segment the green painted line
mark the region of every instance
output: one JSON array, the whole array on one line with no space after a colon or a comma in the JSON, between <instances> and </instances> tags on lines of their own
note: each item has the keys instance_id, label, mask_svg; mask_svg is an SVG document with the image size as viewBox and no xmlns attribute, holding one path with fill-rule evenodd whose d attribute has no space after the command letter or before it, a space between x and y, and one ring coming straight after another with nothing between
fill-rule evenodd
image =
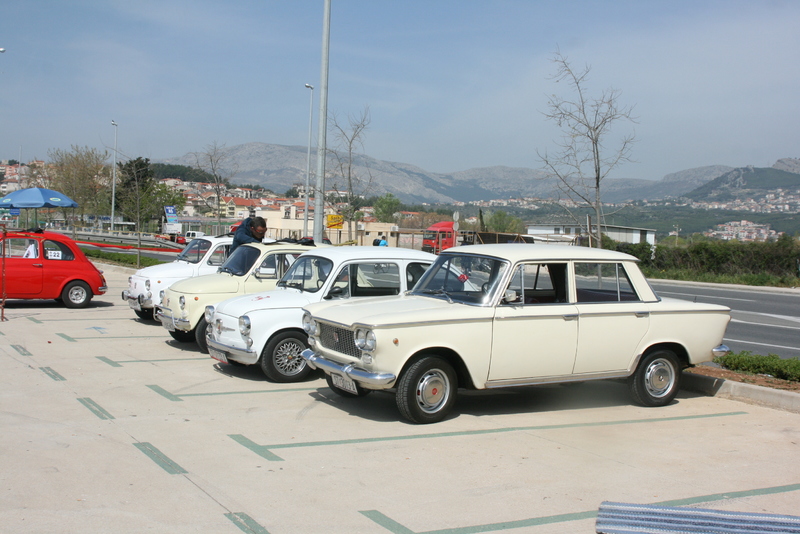
<instances>
[{"instance_id":1,"label":"green painted line","mask_svg":"<svg viewBox=\"0 0 800 534\"><path fill-rule=\"evenodd\" d=\"M181 397L176 396L157 385L147 385L147 387L171 401L178 402L182 401Z\"/></svg>"},{"instance_id":2,"label":"green painted line","mask_svg":"<svg viewBox=\"0 0 800 534\"><path fill-rule=\"evenodd\" d=\"M73 338L65 334L61 333L59 333L55 334L61 337L69 342L75 342L77 341Z\"/></svg>"},{"instance_id":3,"label":"green painted line","mask_svg":"<svg viewBox=\"0 0 800 534\"><path fill-rule=\"evenodd\" d=\"M35 323L39 324L43 324L43 322L33 317L27 317L27 319Z\"/></svg>"},{"instance_id":4,"label":"green painted line","mask_svg":"<svg viewBox=\"0 0 800 534\"><path fill-rule=\"evenodd\" d=\"M146 442L138 442L133 444L137 448L150 458L157 464L170 474L187 474L188 472L176 463L171 460L151 444Z\"/></svg>"},{"instance_id":5,"label":"green painted line","mask_svg":"<svg viewBox=\"0 0 800 534\"><path fill-rule=\"evenodd\" d=\"M108 420L114 419L114 416L109 413L95 402L89 398L78 398L77 400L91 411L97 416L101 419Z\"/></svg>"},{"instance_id":6,"label":"green painted line","mask_svg":"<svg viewBox=\"0 0 800 534\"><path fill-rule=\"evenodd\" d=\"M253 394L274 393L304 391L316 391L318 388L291 388L267 390L234 391L230 392L218 392L196 393L174 394L157 385L148 385L146 386L168 399L174 401L182 401L184 397L195 397L218 396L230 395ZM176 360L162 360L165 361L178 361ZM209 358L199 358L204 360ZM161 360L152 360L156 362Z\"/></svg>"},{"instance_id":7,"label":"green painted line","mask_svg":"<svg viewBox=\"0 0 800 534\"><path fill-rule=\"evenodd\" d=\"M234 440L244 445L263 457L268 459L266 453L279 458L268 451L274 449L325 446L409 440L481 435L525 431L535 431L622 425L676 421L722 417L748 414L742 411L689 416L680 416L652 419L640 419L583 423L552 425L511 427L465 431L420 434L401 436L392 436L323 441L289 443L266 445L258 445L241 435L228 435ZM253 443L252 447L244 444L246 442Z\"/></svg>"},{"instance_id":8,"label":"green painted line","mask_svg":"<svg viewBox=\"0 0 800 534\"><path fill-rule=\"evenodd\" d=\"M118 364L119 363L113 361L106 357L97 357L99 360L113 367L122 367L122 365Z\"/></svg>"},{"instance_id":9,"label":"green painted line","mask_svg":"<svg viewBox=\"0 0 800 534\"><path fill-rule=\"evenodd\" d=\"M40 367L39 369L56 381L66 381L66 378L65 378L61 375L49 367Z\"/></svg>"},{"instance_id":10,"label":"green painted line","mask_svg":"<svg viewBox=\"0 0 800 534\"><path fill-rule=\"evenodd\" d=\"M268 447L259 445L242 435L238 434L233 434L228 437L269 461L283 461L283 459L270 451Z\"/></svg>"},{"instance_id":11,"label":"green painted line","mask_svg":"<svg viewBox=\"0 0 800 534\"><path fill-rule=\"evenodd\" d=\"M31 356L33 355L22 346L20 345L11 345L20 355L25 356Z\"/></svg>"},{"instance_id":12,"label":"green painted line","mask_svg":"<svg viewBox=\"0 0 800 534\"><path fill-rule=\"evenodd\" d=\"M238 513L226 513L225 516L231 521L243 532L250 534L269 534L269 532L262 526L245 513L240 512Z\"/></svg>"},{"instance_id":13,"label":"green painted line","mask_svg":"<svg viewBox=\"0 0 800 534\"><path fill-rule=\"evenodd\" d=\"M597 518L598 510L562 514L512 521L426 531L417 533L381 513L375 510L358 512L394 534L471 534L500 531L542 525ZM800 484L788 485L733 492L720 493L661 502L652 504L667 506L683 506L701 503L708 503L738 498L791 492L800 490Z\"/></svg>"},{"instance_id":14,"label":"green painted line","mask_svg":"<svg viewBox=\"0 0 800 534\"><path fill-rule=\"evenodd\" d=\"M95 357L98 359L114 367L123 367L122 364L139 363L147 363L189 361L209 360L210 358L206 357L190 358L177 358L165 359L143 360L133 360L113 361L106 357Z\"/></svg>"}]
</instances>

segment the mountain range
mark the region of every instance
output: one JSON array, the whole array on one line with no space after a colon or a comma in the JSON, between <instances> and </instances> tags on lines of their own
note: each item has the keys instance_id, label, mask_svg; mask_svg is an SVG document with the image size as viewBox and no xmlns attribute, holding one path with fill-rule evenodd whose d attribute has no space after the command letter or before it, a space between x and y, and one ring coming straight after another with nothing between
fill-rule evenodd
<instances>
[{"instance_id":1,"label":"mountain range","mask_svg":"<svg viewBox=\"0 0 800 534\"><path fill-rule=\"evenodd\" d=\"M366 196L379 196L390 192L406 204L433 203L448 203L523 197L554 198L558 195L556 181L541 170L500 166L477 168L445 174L429 172L409 164L379 160L365 155L356 155L354 159L353 174L360 178L360 186L354 188L356 193ZM225 148L225 162L235 174L231 181L235 183L259 185L280 194L305 181L307 162L307 147L282 145L253 142ZM703 195L699 188L709 187L718 192L740 182L742 176L756 177L753 172L722 165L715 165L679 171L665 176L657 181L638 179L605 179L602 188L603 201L610 203L647 199L651 200L672 197ZM772 168L777 174L770 176L780 182L790 184L794 178L800 188L800 159L787 158L778 161ZM195 167L196 160L193 153L160 162ZM328 178L325 189L345 189L344 184ZM316 158L312 153L311 166L311 184L315 183ZM725 182L724 177L738 172L740 179ZM329 175L335 164L330 157L325 165Z\"/></svg>"}]
</instances>

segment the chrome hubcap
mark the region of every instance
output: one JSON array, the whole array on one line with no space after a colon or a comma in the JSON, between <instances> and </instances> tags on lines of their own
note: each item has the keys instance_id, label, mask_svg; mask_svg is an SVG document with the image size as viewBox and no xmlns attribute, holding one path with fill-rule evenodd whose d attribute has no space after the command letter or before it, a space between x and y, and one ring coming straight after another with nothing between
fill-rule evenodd
<instances>
[{"instance_id":1,"label":"chrome hubcap","mask_svg":"<svg viewBox=\"0 0 800 534\"><path fill-rule=\"evenodd\" d=\"M80 303L84 301L86 297L86 292L84 288L80 286L76 286L71 288L69 292L69 298L71 302L76 303Z\"/></svg>"},{"instance_id":2,"label":"chrome hubcap","mask_svg":"<svg viewBox=\"0 0 800 534\"><path fill-rule=\"evenodd\" d=\"M435 413L445 404L449 397L450 391L450 385L449 380L446 374L440 370L436 369L432 369L424 374L419 381L416 390L416 399L417 403L422 410L427 413Z\"/></svg>"},{"instance_id":3,"label":"chrome hubcap","mask_svg":"<svg viewBox=\"0 0 800 534\"><path fill-rule=\"evenodd\" d=\"M645 374L645 385L648 392L651 396L658 398L662 397L669 393L674 383L675 379L674 369L666 359L656 359L649 365Z\"/></svg>"},{"instance_id":4,"label":"chrome hubcap","mask_svg":"<svg viewBox=\"0 0 800 534\"><path fill-rule=\"evenodd\" d=\"M304 347L295 341L291 340L278 346L275 352L274 361L277 368L285 375L293 375L302 371L305 366L305 361L300 355Z\"/></svg>"}]
</instances>

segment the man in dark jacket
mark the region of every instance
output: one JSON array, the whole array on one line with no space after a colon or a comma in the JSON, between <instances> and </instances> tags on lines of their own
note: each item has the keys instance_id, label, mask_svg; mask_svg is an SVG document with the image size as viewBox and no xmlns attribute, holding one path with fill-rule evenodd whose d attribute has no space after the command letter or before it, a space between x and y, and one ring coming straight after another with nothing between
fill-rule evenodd
<instances>
[{"instance_id":1,"label":"man in dark jacket","mask_svg":"<svg viewBox=\"0 0 800 534\"><path fill-rule=\"evenodd\" d=\"M240 245L246 243L261 243L266 232L266 221L261 217L248 217L243 221L235 231L232 245L229 253L231 253Z\"/></svg>"}]
</instances>

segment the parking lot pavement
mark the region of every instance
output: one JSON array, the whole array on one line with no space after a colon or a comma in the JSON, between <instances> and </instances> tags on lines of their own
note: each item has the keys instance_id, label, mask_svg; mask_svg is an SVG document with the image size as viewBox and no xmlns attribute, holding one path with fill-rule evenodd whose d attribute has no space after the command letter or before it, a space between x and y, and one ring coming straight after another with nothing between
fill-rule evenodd
<instances>
[{"instance_id":1,"label":"parking lot pavement","mask_svg":"<svg viewBox=\"0 0 800 534\"><path fill-rule=\"evenodd\" d=\"M269 383L258 369L218 364L189 345L176 343L160 325L140 321L120 298L129 271L104 267L110 290L85 310L68 310L53 302L9 302L0 331L1 382L0 405L0 532L72 532L357 533L594 532L595 513L603 500L796 515L800 505L800 414L683 391L670 407L648 409L632 405L624 382L602 382L462 394L452 417L437 425L415 426L401 421L391 394L374 394L362 399L344 399L332 393L318 375L298 385Z\"/></svg>"}]
</instances>

